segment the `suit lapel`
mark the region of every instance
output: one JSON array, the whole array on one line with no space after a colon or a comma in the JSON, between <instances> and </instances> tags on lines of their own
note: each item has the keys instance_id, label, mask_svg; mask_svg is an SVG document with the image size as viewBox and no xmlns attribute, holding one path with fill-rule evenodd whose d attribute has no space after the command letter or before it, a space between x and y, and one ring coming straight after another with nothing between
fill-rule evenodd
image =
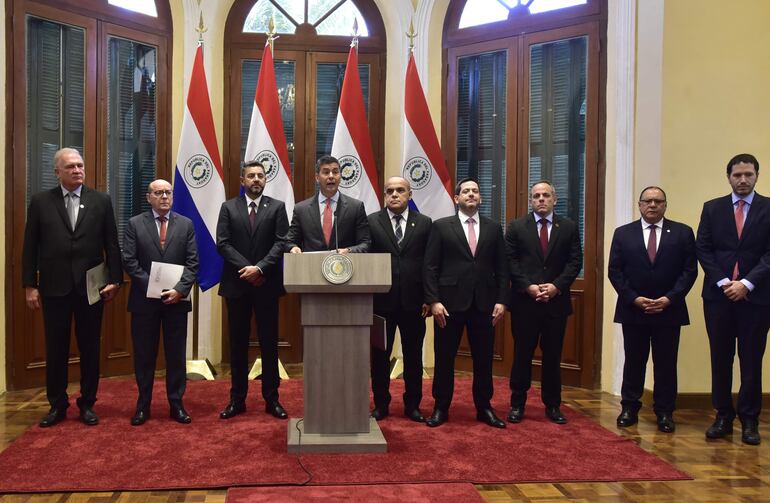
<instances>
[{"instance_id":1,"label":"suit lapel","mask_svg":"<svg viewBox=\"0 0 770 503\"><path fill-rule=\"evenodd\" d=\"M248 213L249 209L247 205L246 197L242 195L235 201L236 207L236 214L238 219L243 227L245 233L249 236L251 235L251 228Z\"/></svg>"},{"instance_id":2,"label":"suit lapel","mask_svg":"<svg viewBox=\"0 0 770 503\"><path fill-rule=\"evenodd\" d=\"M765 204L766 200L761 196L755 192L754 198L752 203L749 208L749 212L746 219L740 241L743 241L744 237L750 229L754 221L759 217L756 216L765 210ZM737 227L736 229L736 238L737 236Z\"/></svg>"},{"instance_id":3,"label":"suit lapel","mask_svg":"<svg viewBox=\"0 0 770 503\"><path fill-rule=\"evenodd\" d=\"M65 205L66 204L64 196L62 191L61 186L57 185L58 186L51 190L51 197L54 202L54 206L59 214L66 229L71 233L73 232L70 224L69 219Z\"/></svg>"},{"instance_id":4,"label":"suit lapel","mask_svg":"<svg viewBox=\"0 0 770 503\"><path fill-rule=\"evenodd\" d=\"M321 215L319 206L320 202L321 193L319 191L314 198L311 204L309 209L311 218L311 230L315 235L316 239L320 242L325 243L321 221Z\"/></svg>"},{"instance_id":5,"label":"suit lapel","mask_svg":"<svg viewBox=\"0 0 770 503\"><path fill-rule=\"evenodd\" d=\"M378 222L382 227L384 232L388 238L391 245L392 250L398 252L399 248L397 240L395 236L389 215L387 209L382 209L379 213L378 218ZM401 242L405 242L407 236L405 236Z\"/></svg>"},{"instance_id":6,"label":"suit lapel","mask_svg":"<svg viewBox=\"0 0 770 503\"><path fill-rule=\"evenodd\" d=\"M175 237L176 223L176 216L173 212L169 211L167 218L167 229L165 243L161 253L163 253L170 248L170 244L172 243L172 239ZM158 238L158 242L160 245L159 236Z\"/></svg>"},{"instance_id":7,"label":"suit lapel","mask_svg":"<svg viewBox=\"0 0 770 503\"><path fill-rule=\"evenodd\" d=\"M462 247L466 252L469 257L473 258L468 241L461 223L459 218L456 214L456 218L452 219L450 223L450 226L454 231L459 242L463 243ZM478 241L477 243L477 253L478 251Z\"/></svg>"},{"instance_id":8,"label":"suit lapel","mask_svg":"<svg viewBox=\"0 0 770 503\"><path fill-rule=\"evenodd\" d=\"M528 238L530 241L530 246L535 248L537 254L541 259L544 263L545 259L543 255L538 232L537 224L533 213L530 213L527 218L525 224L527 240ZM549 248L551 243L549 239Z\"/></svg>"},{"instance_id":9,"label":"suit lapel","mask_svg":"<svg viewBox=\"0 0 770 503\"><path fill-rule=\"evenodd\" d=\"M268 196L263 195L257 208L255 227L252 236L256 235L261 224L264 219L265 215L268 211L271 200ZM250 223L249 226L250 229Z\"/></svg>"},{"instance_id":10,"label":"suit lapel","mask_svg":"<svg viewBox=\"0 0 770 503\"><path fill-rule=\"evenodd\" d=\"M401 250L406 249L414 233L416 227L417 213L412 209L410 209L405 228L404 235L402 239L401 246L396 248ZM393 235L393 239L396 240L395 235L392 231L392 226L391 228L391 232Z\"/></svg>"},{"instance_id":11,"label":"suit lapel","mask_svg":"<svg viewBox=\"0 0 770 503\"><path fill-rule=\"evenodd\" d=\"M151 238L154 245L159 253L162 255L163 251L160 246L159 232L155 220L152 210L150 210L146 212L145 211L143 219L146 231ZM167 240L168 238L168 228L167 230Z\"/></svg>"},{"instance_id":12,"label":"suit lapel","mask_svg":"<svg viewBox=\"0 0 770 503\"><path fill-rule=\"evenodd\" d=\"M86 213L90 207L90 203L92 202L91 197L90 190L86 186L82 186L79 201L79 208L74 231L76 231L85 217ZM67 215L66 222L70 221Z\"/></svg>"}]
</instances>

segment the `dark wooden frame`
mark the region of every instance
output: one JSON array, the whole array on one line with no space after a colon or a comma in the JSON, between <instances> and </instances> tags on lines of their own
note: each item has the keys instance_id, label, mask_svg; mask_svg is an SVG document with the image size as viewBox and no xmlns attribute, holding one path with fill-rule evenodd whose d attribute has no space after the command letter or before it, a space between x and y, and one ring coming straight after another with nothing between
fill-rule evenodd
<instances>
[{"instance_id":1,"label":"dark wooden frame","mask_svg":"<svg viewBox=\"0 0 770 503\"><path fill-rule=\"evenodd\" d=\"M294 194L296 203L308 197L316 191L313 167L315 163L315 124L310 121L315 106L313 65L319 62L345 62L349 51L351 37L337 36L318 36L309 24L301 24L295 34L281 34L275 43L274 60L289 59L295 61L296 83L305 82L305 87L295 86L296 113L295 124L302 127L304 134L294 134ZM228 14L225 26L224 53L224 137L223 162L226 192L229 198L239 194L240 146L241 59L261 59L266 40L266 34L243 32L243 23L256 0L235 0ZM375 161L378 168L379 190L383 182L384 154L384 118L386 55L385 29L380 12L372 0L352 0L367 21L369 35L358 39L359 64L369 64L372 69L369 103L369 122ZM279 355L282 361L301 361L302 349L301 333L290 334L293 345L284 340L287 327L296 325L298 329L299 304L297 295L287 295L281 302L279 321L280 332ZM229 361L229 338L223 335L222 342L223 361ZM223 309L222 334L228 331L226 309ZM250 358L254 359L258 345L253 340L250 344Z\"/></svg>"},{"instance_id":2,"label":"dark wooden frame","mask_svg":"<svg viewBox=\"0 0 770 503\"><path fill-rule=\"evenodd\" d=\"M509 148L506 153L506 204L508 221L528 212L528 157L529 147L526 133L529 123L529 46L535 44L587 35L587 102L589 106L586 119L585 204L584 267L586 277L575 282L571 292L575 313L568 322L568 332L583 327L582 343L571 348L578 357L576 362L563 361L562 368L579 372L579 378L566 377L563 383L594 389L599 385L601 366L601 334L603 267L603 211L605 160L604 150L606 104L606 51L602 50L606 45L607 4L605 0L591 0L585 5L547 13L523 16L510 15L507 20L461 30L457 28L466 0L456 0L450 3L445 21L443 41L443 66L446 78L442 91L442 100L446 105L442 114L443 149L452 177L456 175L457 60L462 56L502 50L507 50L508 78L506 83L509 94L506 101L508 125L506 135ZM496 330L494 373L506 375L510 370L513 341L510 335L510 316L506 315L504 325Z\"/></svg>"},{"instance_id":3,"label":"dark wooden frame","mask_svg":"<svg viewBox=\"0 0 770 503\"><path fill-rule=\"evenodd\" d=\"M98 131L104 131L105 87L100 85L107 57L105 44L107 35L125 36L159 47L158 67L164 68L166 84L158 86L158 123L165 119L165 126L159 128L157 154L159 175L168 175L171 158L170 95L171 91L172 23L169 1L156 1L159 16L155 18L107 4L105 0L6 0L7 54L6 71L6 123L10 125L6 132L6 180L6 200L9 211L6 217L6 334L6 372L8 388L13 389L43 384L41 380L15 375L15 366L23 363L28 346L19 346L14 339L18 338L31 345L33 337L22 337L18 334L42 333L42 317L26 308L21 280L21 258L24 230L24 222L26 189L26 17L30 15L85 28L86 33L84 138L83 155L86 162L89 185L104 191L103 161L106 157L106 137L102 138ZM103 333L128 332L128 317L124 310L127 290L123 289L119 297L105 309ZM102 373L107 375L131 372L130 346L119 348L102 349ZM29 364L30 369L44 368L43 361ZM78 370L76 366L70 370L70 379L78 378ZM115 325L122 316L125 323ZM76 357L71 359L70 364L78 362Z\"/></svg>"}]
</instances>

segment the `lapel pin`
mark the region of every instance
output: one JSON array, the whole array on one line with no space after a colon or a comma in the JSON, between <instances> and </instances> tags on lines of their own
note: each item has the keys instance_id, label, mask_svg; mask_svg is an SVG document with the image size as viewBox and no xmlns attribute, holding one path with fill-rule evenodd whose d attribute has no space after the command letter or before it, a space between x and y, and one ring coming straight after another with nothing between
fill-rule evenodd
<instances>
[{"instance_id":1,"label":"lapel pin","mask_svg":"<svg viewBox=\"0 0 770 503\"><path fill-rule=\"evenodd\" d=\"M84 206L82 203L80 206L81 209L85 207Z\"/></svg>"},{"instance_id":2,"label":"lapel pin","mask_svg":"<svg viewBox=\"0 0 770 503\"><path fill-rule=\"evenodd\" d=\"M669 233L670 233L670 229L666 229L666 232Z\"/></svg>"},{"instance_id":3,"label":"lapel pin","mask_svg":"<svg viewBox=\"0 0 770 503\"><path fill-rule=\"evenodd\" d=\"M558 228L559 226L559 224L557 223L553 225Z\"/></svg>"},{"instance_id":4,"label":"lapel pin","mask_svg":"<svg viewBox=\"0 0 770 503\"><path fill-rule=\"evenodd\" d=\"M410 224L412 225L410 226L414 227L415 226L414 222Z\"/></svg>"}]
</instances>

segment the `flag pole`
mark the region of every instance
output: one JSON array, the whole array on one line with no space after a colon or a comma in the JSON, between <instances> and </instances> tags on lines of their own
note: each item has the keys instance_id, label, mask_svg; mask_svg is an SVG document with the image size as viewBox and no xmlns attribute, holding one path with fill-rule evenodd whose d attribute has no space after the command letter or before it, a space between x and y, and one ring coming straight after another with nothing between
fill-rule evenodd
<instances>
[{"instance_id":1,"label":"flag pole","mask_svg":"<svg viewBox=\"0 0 770 503\"><path fill-rule=\"evenodd\" d=\"M192 313L193 317L192 336L192 360L186 361L186 371L188 380L215 380L216 371L208 358L203 359L199 359L199 326L200 318L199 313L200 293L200 289L196 282L193 288L193 309ZM198 45L203 51L203 34L208 30L204 26L201 11L198 26L195 30L198 34Z\"/></svg>"},{"instance_id":2,"label":"flag pole","mask_svg":"<svg viewBox=\"0 0 770 503\"><path fill-rule=\"evenodd\" d=\"M274 16L271 16L268 25L268 32L266 32L267 39L270 49L270 53L274 55L274 41L277 39L275 27ZM261 376L262 372L262 362L261 357L257 357L250 370L248 377L249 380L254 380ZM278 362L279 379L289 380L289 376L279 357Z\"/></svg>"}]
</instances>

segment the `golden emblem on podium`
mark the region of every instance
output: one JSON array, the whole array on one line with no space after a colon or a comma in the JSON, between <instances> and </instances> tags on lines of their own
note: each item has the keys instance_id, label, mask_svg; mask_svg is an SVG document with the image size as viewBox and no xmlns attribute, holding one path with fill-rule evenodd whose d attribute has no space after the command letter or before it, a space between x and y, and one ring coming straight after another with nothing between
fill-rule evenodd
<instances>
[{"instance_id":1,"label":"golden emblem on podium","mask_svg":"<svg viewBox=\"0 0 770 503\"><path fill-rule=\"evenodd\" d=\"M337 253L333 253L324 258L321 268L323 277L331 284L343 284L350 280L353 274L353 263L347 256Z\"/></svg>"}]
</instances>

